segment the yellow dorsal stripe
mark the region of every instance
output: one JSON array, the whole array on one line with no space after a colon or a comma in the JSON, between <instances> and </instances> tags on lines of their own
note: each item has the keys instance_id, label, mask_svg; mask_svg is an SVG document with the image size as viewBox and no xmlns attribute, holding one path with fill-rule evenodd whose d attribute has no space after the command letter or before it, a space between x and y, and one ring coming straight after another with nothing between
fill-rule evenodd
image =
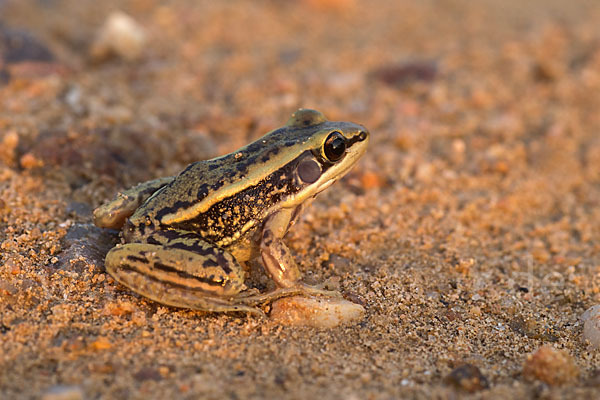
<instances>
[{"instance_id":1,"label":"yellow dorsal stripe","mask_svg":"<svg viewBox=\"0 0 600 400\"><path fill-rule=\"evenodd\" d=\"M224 185L219 189L211 193L201 201L192 205L187 208L183 208L173 213L167 214L162 217L161 223L167 225L181 222L189 220L200 214L205 212L215 204L244 190L249 187L256 185L264 178L270 174L276 171L297 157L306 150L312 148L313 142L309 140L286 148L278 153L265 163L260 163L250 168L250 172L241 180ZM247 146L234 153L242 153L245 158L250 155L244 152Z\"/></svg>"}]
</instances>

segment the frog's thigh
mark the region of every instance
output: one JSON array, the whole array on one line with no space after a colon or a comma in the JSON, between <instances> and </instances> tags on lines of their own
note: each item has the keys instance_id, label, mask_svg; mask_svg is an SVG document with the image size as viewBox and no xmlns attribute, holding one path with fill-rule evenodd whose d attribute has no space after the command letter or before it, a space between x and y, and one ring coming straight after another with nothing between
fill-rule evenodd
<instances>
[{"instance_id":1,"label":"frog's thigh","mask_svg":"<svg viewBox=\"0 0 600 400\"><path fill-rule=\"evenodd\" d=\"M117 281L142 295L160 303L173 306L208 311L236 311L259 312L255 309L235 302L236 295L246 288L243 282L244 272L233 256L221 249L200 240L192 243L188 240L185 247L194 251L175 247L142 243L132 243L114 248L106 256L106 269Z\"/></svg>"}]
</instances>

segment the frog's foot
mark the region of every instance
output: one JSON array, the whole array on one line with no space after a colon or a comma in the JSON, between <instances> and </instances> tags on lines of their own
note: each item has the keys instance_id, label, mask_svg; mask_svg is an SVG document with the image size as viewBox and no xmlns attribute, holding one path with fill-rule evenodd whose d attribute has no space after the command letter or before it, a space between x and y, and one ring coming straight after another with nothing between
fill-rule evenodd
<instances>
[{"instance_id":1,"label":"frog's foot","mask_svg":"<svg viewBox=\"0 0 600 400\"><path fill-rule=\"evenodd\" d=\"M324 284L313 285L309 285L304 283L300 283L298 284L302 291L303 294L312 295L317 295L335 298L341 298L342 294L339 291L323 289Z\"/></svg>"},{"instance_id":2,"label":"frog's foot","mask_svg":"<svg viewBox=\"0 0 600 400\"><path fill-rule=\"evenodd\" d=\"M139 206L155 192L172 181L175 177L165 177L142 183L136 186L118 194L113 200L95 209L93 213L94 221L96 226L105 228L120 229L124 224L127 218L131 216Z\"/></svg>"},{"instance_id":3,"label":"frog's foot","mask_svg":"<svg viewBox=\"0 0 600 400\"><path fill-rule=\"evenodd\" d=\"M225 312L238 311L264 315L261 310L244 301L238 301L236 296L246 288L243 282L243 270L232 255L219 248L199 240L190 241L189 234L187 238L174 238L166 245L158 245L143 243L132 243L113 248L106 256L106 269L118 282L128 287L137 293L165 305L212 312Z\"/></svg>"}]
</instances>

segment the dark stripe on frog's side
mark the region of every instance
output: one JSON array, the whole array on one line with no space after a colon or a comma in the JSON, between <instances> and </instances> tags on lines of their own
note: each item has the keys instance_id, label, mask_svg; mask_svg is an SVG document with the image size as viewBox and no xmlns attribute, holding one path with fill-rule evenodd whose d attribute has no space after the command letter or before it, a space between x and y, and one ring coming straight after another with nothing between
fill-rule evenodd
<instances>
[{"instance_id":1,"label":"dark stripe on frog's side","mask_svg":"<svg viewBox=\"0 0 600 400\"><path fill-rule=\"evenodd\" d=\"M172 205L174 206L164 207L157 211L155 219L156 218L159 222L164 216L178 211L178 210L187 208L194 204L194 201L188 201L178 200Z\"/></svg>"},{"instance_id":2,"label":"dark stripe on frog's side","mask_svg":"<svg viewBox=\"0 0 600 400\"><path fill-rule=\"evenodd\" d=\"M162 243L158 241L153 237L149 237L146 239L146 243L154 245L163 245Z\"/></svg>"},{"instance_id":3,"label":"dark stripe on frog's side","mask_svg":"<svg viewBox=\"0 0 600 400\"><path fill-rule=\"evenodd\" d=\"M198 199L202 199L206 197L208 194L210 190L210 188L208 184L203 184L198 188L196 196Z\"/></svg>"},{"instance_id":4,"label":"dark stripe on frog's side","mask_svg":"<svg viewBox=\"0 0 600 400\"><path fill-rule=\"evenodd\" d=\"M151 275L150 271L142 270L132 265L126 264L122 264L118 267L122 270L131 272L142 275L144 279L148 279L152 281L164 284L168 284L169 287L173 287L178 288L194 291L206 292L206 290L201 287L196 287L187 285L169 280L161 279L155 276ZM213 287L221 287L228 282L227 281L219 282L202 277L191 276L191 278L183 278L194 280L206 285ZM167 270L162 272L168 272Z\"/></svg>"},{"instance_id":5,"label":"dark stripe on frog's side","mask_svg":"<svg viewBox=\"0 0 600 400\"><path fill-rule=\"evenodd\" d=\"M167 239L160 244L166 244L169 242L167 241L183 240L187 239L192 240L197 240L199 239L198 235L193 232L183 232L172 230L158 230L153 233L153 237L157 235L162 237L162 238Z\"/></svg>"},{"instance_id":6,"label":"dark stripe on frog's side","mask_svg":"<svg viewBox=\"0 0 600 400\"><path fill-rule=\"evenodd\" d=\"M135 256L131 255L128 255L127 258L129 261L136 262L140 263L149 264L149 261L145 258Z\"/></svg>"},{"instance_id":7,"label":"dark stripe on frog's side","mask_svg":"<svg viewBox=\"0 0 600 400\"><path fill-rule=\"evenodd\" d=\"M213 244L206 243L196 232L183 232L172 230L157 230L145 239L145 243L162 246L171 249L177 249L191 252L195 254L207 257L212 257L217 261L211 260L205 266L219 267L228 275L232 272L231 264L236 261L228 260L223 249Z\"/></svg>"},{"instance_id":8,"label":"dark stripe on frog's side","mask_svg":"<svg viewBox=\"0 0 600 400\"><path fill-rule=\"evenodd\" d=\"M156 261L153 265L153 268L164 272L171 273L175 274L181 278L185 279L196 280L200 282L205 283L211 286L222 286L227 279L222 279L219 281L215 280L213 275L206 277L194 275L176 268ZM214 266L204 264L203 266L207 267Z\"/></svg>"},{"instance_id":9,"label":"dark stripe on frog's side","mask_svg":"<svg viewBox=\"0 0 600 400\"><path fill-rule=\"evenodd\" d=\"M219 281L214 280L214 274L207 277L195 275L157 261L151 262L146 258L129 255L125 258L133 263L137 263L138 267L126 264L120 264L121 269L126 265L137 270L140 273L151 275L151 270L159 270L170 274L174 274L181 278L195 280L213 286L221 286L223 280ZM219 267L219 264L212 260L206 260L210 262L203 263L203 267ZM142 271L139 267L139 266L143 265L147 266L148 270Z\"/></svg>"}]
</instances>

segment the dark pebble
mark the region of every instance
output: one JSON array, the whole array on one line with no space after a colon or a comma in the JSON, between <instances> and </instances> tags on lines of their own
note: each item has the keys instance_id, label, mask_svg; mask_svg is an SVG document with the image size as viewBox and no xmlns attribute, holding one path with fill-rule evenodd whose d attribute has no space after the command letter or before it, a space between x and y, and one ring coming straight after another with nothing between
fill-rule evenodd
<instances>
[{"instance_id":1,"label":"dark pebble","mask_svg":"<svg viewBox=\"0 0 600 400\"><path fill-rule=\"evenodd\" d=\"M12 64L24 62L54 62L54 57L50 50L42 43L27 32L8 29L0 27L0 60L7 64Z\"/></svg>"},{"instance_id":2,"label":"dark pebble","mask_svg":"<svg viewBox=\"0 0 600 400\"><path fill-rule=\"evenodd\" d=\"M89 204L81 202L71 202L66 206L66 211L69 215L82 218L92 218L92 208Z\"/></svg>"},{"instance_id":3,"label":"dark pebble","mask_svg":"<svg viewBox=\"0 0 600 400\"><path fill-rule=\"evenodd\" d=\"M469 364L464 364L451 371L444 379L445 383L461 390L471 393L477 392L477 391L489 388L489 383L487 379L476 366Z\"/></svg>"},{"instance_id":4,"label":"dark pebble","mask_svg":"<svg viewBox=\"0 0 600 400\"><path fill-rule=\"evenodd\" d=\"M62 241L63 249L58 255L58 267L61 269L81 272L91 265L99 269L103 268L105 255L118 241L118 236L117 231L104 229L99 228L91 224L83 224L75 223L69 230Z\"/></svg>"},{"instance_id":5,"label":"dark pebble","mask_svg":"<svg viewBox=\"0 0 600 400\"><path fill-rule=\"evenodd\" d=\"M2 85L7 84L10 80L10 72L6 69L0 69L0 85Z\"/></svg>"},{"instance_id":6,"label":"dark pebble","mask_svg":"<svg viewBox=\"0 0 600 400\"><path fill-rule=\"evenodd\" d=\"M326 268L330 268L334 269L339 272L352 272L351 264L351 260L342 256L335 254L330 254L329 259L323 262L323 266Z\"/></svg>"},{"instance_id":7,"label":"dark pebble","mask_svg":"<svg viewBox=\"0 0 600 400\"><path fill-rule=\"evenodd\" d=\"M149 367L146 367L141 369L133 375L134 379L138 381L144 381L149 380L158 381L162 380L162 377L159 371L153 368Z\"/></svg>"},{"instance_id":8,"label":"dark pebble","mask_svg":"<svg viewBox=\"0 0 600 400\"><path fill-rule=\"evenodd\" d=\"M585 382L587 386L600 388L600 370L593 370L589 377Z\"/></svg>"},{"instance_id":9,"label":"dark pebble","mask_svg":"<svg viewBox=\"0 0 600 400\"><path fill-rule=\"evenodd\" d=\"M396 65L383 66L375 70L371 73L372 77L377 80L391 86L401 87L417 81L427 82L431 82L436 78L437 72L437 66L434 62L428 61L414 61Z\"/></svg>"}]
</instances>

